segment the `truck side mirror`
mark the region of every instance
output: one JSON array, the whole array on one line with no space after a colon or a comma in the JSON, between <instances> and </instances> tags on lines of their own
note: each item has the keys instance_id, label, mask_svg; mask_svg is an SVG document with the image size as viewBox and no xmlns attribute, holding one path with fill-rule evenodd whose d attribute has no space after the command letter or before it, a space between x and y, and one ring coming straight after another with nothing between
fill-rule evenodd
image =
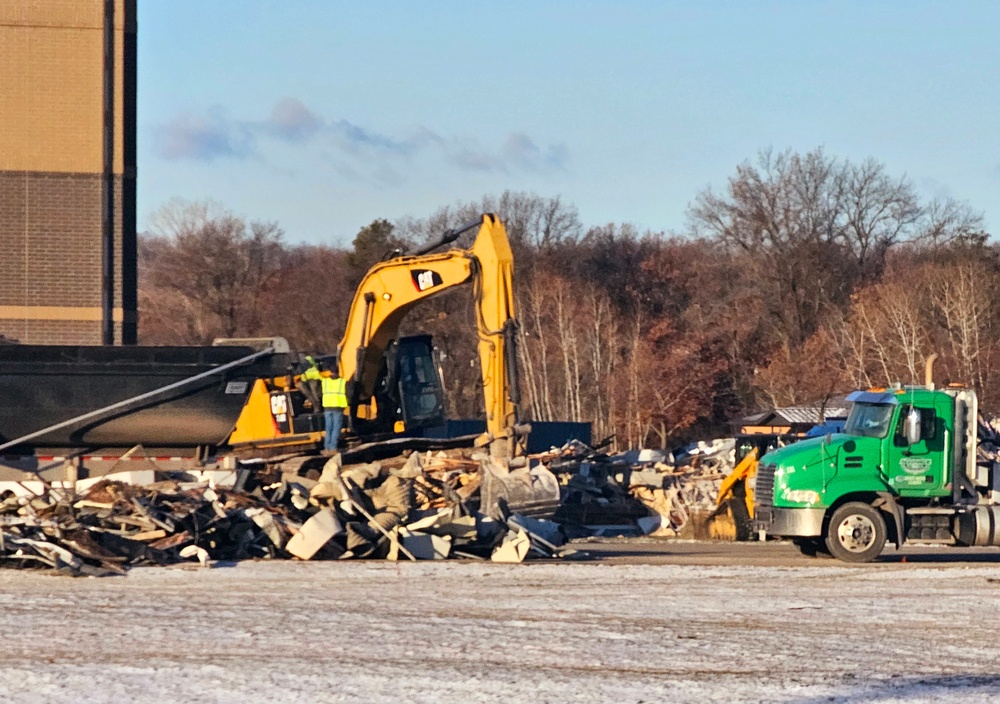
<instances>
[{"instance_id":1,"label":"truck side mirror","mask_svg":"<svg viewBox=\"0 0 1000 704\"><path fill-rule=\"evenodd\" d=\"M918 409L911 407L906 416L904 425L907 442L911 445L917 443L921 440L921 416Z\"/></svg>"}]
</instances>

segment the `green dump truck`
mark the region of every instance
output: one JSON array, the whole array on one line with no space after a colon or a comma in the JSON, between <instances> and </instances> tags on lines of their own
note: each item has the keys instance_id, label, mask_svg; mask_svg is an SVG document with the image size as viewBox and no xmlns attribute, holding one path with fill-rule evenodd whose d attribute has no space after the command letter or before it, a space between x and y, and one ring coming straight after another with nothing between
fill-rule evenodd
<instances>
[{"instance_id":1,"label":"green dump truck","mask_svg":"<svg viewBox=\"0 0 1000 704\"><path fill-rule=\"evenodd\" d=\"M930 382L924 386L856 391L847 398L854 403L843 432L803 441L768 453L760 461L755 482L754 528L767 534L793 539L805 551L827 550L840 560L866 563L878 557L888 539L898 545L913 543L964 546L1000 545L1000 462L977 460L981 432L992 432L979 421L976 392L967 388L950 386L936 390Z\"/></svg>"}]
</instances>

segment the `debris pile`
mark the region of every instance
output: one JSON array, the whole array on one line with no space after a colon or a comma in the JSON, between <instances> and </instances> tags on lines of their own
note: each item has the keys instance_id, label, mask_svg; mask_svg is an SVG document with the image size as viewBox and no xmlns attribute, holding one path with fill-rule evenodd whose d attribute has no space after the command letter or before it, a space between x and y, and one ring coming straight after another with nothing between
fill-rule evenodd
<instances>
[{"instance_id":1,"label":"debris pile","mask_svg":"<svg viewBox=\"0 0 1000 704\"><path fill-rule=\"evenodd\" d=\"M170 475L149 471L146 481L134 484L104 479L78 491L59 484L9 481L0 496L0 566L46 566L64 574L100 576L125 573L129 566L269 558L328 559L377 558L396 560L463 558L518 563L529 557L571 557L575 552L564 547L567 538L555 522L513 511L503 491L496 492L487 512L481 512L481 486L498 472L506 472L502 487L533 481L530 469L509 470L490 458L413 454L395 461L341 467L339 455L304 474L269 471L229 473L228 481L198 480L185 473ZM558 489L548 508L549 517L558 504Z\"/></svg>"},{"instance_id":2,"label":"debris pile","mask_svg":"<svg viewBox=\"0 0 1000 704\"><path fill-rule=\"evenodd\" d=\"M555 516L557 521L589 530L589 534L604 535L648 534L665 537L681 535L693 529L695 516L706 516L714 510L720 482L733 468L735 452L732 438L708 443L698 443L675 455L658 451L642 450L613 456L577 441L533 458L545 463L550 471L556 474L564 488L563 502Z\"/></svg>"},{"instance_id":3,"label":"debris pile","mask_svg":"<svg viewBox=\"0 0 1000 704\"><path fill-rule=\"evenodd\" d=\"M572 440L563 446L507 465L482 453L459 450L411 454L378 462L342 466L340 456L303 465L218 472L212 477L144 470L120 482L111 477L68 485L36 481L6 482L0 487L0 566L44 566L72 575L124 574L129 566L256 559L370 559L411 560L459 558L518 563L530 557L563 558L580 555L565 546L569 538L608 535L683 536L697 514L713 510L720 482L732 468L733 442L702 443L675 455L646 450L614 455Z\"/></svg>"}]
</instances>

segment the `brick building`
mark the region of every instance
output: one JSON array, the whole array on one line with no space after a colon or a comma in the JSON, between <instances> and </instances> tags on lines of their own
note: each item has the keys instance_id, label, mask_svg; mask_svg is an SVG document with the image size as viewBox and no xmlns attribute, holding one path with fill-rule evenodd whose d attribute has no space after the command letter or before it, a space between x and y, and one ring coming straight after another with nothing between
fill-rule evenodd
<instances>
[{"instance_id":1,"label":"brick building","mask_svg":"<svg viewBox=\"0 0 1000 704\"><path fill-rule=\"evenodd\" d=\"M136 0L1 0L0 5L0 254L4 261L0 278L0 335L25 343L134 344L136 340L135 137L136 107Z\"/></svg>"}]
</instances>

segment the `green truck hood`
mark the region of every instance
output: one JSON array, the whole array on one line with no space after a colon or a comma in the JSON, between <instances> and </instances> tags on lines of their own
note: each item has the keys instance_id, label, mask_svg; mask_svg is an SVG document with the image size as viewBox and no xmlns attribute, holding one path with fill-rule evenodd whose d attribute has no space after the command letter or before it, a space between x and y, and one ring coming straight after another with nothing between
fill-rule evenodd
<instances>
[{"instance_id":1,"label":"green truck hood","mask_svg":"<svg viewBox=\"0 0 1000 704\"><path fill-rule=\"evenodd\" d=\"M761 464L775 464L773 501L775 506L800 507L827 507L830 503L825 495L829 484L838 476L839 458L846 456L859 456L876 459L880 453L881 443L880 439L841 434L832 435L804 440L768 453L761 460Z\"/></svg>"}]
</instances>

